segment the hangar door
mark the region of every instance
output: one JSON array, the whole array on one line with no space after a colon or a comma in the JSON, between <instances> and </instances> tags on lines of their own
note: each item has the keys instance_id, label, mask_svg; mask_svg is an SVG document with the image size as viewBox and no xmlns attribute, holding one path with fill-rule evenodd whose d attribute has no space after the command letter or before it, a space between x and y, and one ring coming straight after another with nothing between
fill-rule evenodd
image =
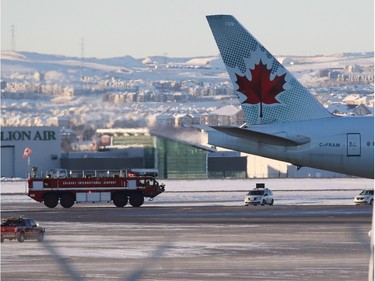
<instances>
[{"instance_id":1,"label":"hangar door","mask_svg":"<svg viewBox=\"0 0 375 281\"><path fill-rule=\"evenodd\" d=\"M1 146L1 177L14 177L15 175L15 147L13 146Z\"/></svg>"},{"instance_id":2,"label":"hangar door","mask_svg":"<svg viewBox=\"0 0 375 281\"><path fill-rule=\"evenodd\" d=\"M361 154L361 138L359 133L349 133L351 134L347 134L347 156L360 156Z\"/></svg>"}]
</instances>

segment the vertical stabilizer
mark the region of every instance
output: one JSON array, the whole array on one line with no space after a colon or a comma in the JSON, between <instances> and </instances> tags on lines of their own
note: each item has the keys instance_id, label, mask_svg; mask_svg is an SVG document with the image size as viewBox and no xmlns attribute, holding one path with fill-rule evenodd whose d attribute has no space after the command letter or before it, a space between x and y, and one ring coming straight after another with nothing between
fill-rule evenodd
<instances>
[{"instance_id":1,"label":"vertical stabilizer","mask_svg":"<svg viewBox=\"0 0 375 281\"><path fill-rule=\"evenodd\" d=\"M275 123L280 123L330 117L332 116L312 95L309 91L298 82L295 77L291 74L231 15L216 15L207 17L209 24L237 95L239 99L247 121L248 125Z\"/></svg>"}]
</instances>

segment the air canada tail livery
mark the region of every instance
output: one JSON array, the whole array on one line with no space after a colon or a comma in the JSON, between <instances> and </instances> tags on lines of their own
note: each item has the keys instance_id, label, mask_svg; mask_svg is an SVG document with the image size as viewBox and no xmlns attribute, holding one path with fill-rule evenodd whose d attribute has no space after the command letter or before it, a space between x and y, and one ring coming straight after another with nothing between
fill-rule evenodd
<instances>
[{"instance_id":1,"label":"air canada tail livery","mask_svg":"<svg viewBox=\"0 0 375 281\"><path fill-rule=\"evenodd\" d=\"M305 166L367 178L374 178L374 123L373 116L357 117L340 117L330 114L297 79L289 72L232 16L228 15L207 16L209 24L243 110L247 123L247 128L215 126L213 131L209 133L209 144L292 163L299 167Z\"/></svg>"}]
</instances>

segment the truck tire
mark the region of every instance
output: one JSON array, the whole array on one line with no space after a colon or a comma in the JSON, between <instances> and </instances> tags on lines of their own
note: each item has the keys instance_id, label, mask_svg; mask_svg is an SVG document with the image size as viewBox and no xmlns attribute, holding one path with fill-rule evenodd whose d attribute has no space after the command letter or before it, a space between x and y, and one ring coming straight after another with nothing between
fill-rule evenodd
<instances>
[{"instance_id":1,"label":"truck tire","mask_svg":"<svg viewBox=\"0 0 375 281\"><path fill-rule=\"evenodd\" d=\"M130 204L134 207L140 207L144 202L144 197L142 193L138 192L136 193L134 193L130 195L130 200L129 198Z\"/></svg>"},{"instance_id":2,"label":"truck tire","mask_svg":"<svg viewBox=\"0 0 375 281\"><path fill-rule=\"evenodd\" d=\"M65 208L70 208L74 205L75 201L74 194L66 192L61 195L60 202L61 206Z\"/></svg>"},{"instance_id":3,"label":"truck tire","mask_svg":"<svg viewBox=\"0 0 375 281\"><path fill-rule=\"evenodd\" d=\"M24 232L20 232L18 236L17 234L17 241L22 243L23 241L24 243L25 237L25 233Z\"/></svg>"},{"instance_id":4,"label":"truck tire","mask_svg":"<svg viewBox=\"0 0 375 281\"><path fill-rule=\"evenodd\" d=\"M40 231L38 234L37 241L39 242L43 242L44 238L44 232Z\"/></svg>"},{"instance_id":5,"label":"truck tire","mask_svg":"<svg viewBox=\"0 0 375 281\"><path fill-rule=\"evenodd\" d=\"M57 194L53 193L48 193L46 194L45 194L44 198L44 202L45 206L47 206L49 208L55 208L57 206L58 202L58 198Z\"/></svg>"},{"instance_id":6,"label":"truck tire","mask_svg":"<svg viewBox=\"0 0 375 281\"><path fill-rule=\"evenodd\" d=\"M114 194L113 192L112 198L113 202L116 207L124 207L128 203L128 199L127 195L123 192L115 192Z\"/></svg>"}]
</instances>

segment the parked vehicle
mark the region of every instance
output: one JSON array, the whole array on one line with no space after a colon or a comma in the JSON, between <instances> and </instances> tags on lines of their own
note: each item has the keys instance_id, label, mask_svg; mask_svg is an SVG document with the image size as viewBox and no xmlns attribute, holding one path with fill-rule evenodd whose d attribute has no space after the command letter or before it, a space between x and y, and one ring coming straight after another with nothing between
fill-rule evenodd
<instances>
[{"instance_id":1,"label":"parked vehicle","mask_svg":"<svg viewBox=\"0 0 375 281\"><path fill-rule=\"evenodd\" d=\"M366 204L373 205L374 197L374 190L372 189L364 189L366 190L362 190L359 195L355 196L354 200L354 204L357 205L362 205Z\"/></svg>"},{"instance_id":2,"label":"parked vehicle","mask_svg":"<svg viewBox=\"0 0 375 281\"><path fill-rule=\"evenodd\" d=\"M1 243L3 243L5 239L13 240L17 240L19 242L23 242L26 240L30 240L35 239L39 242L43 242L45 232L45 228L38 225L34 220L26 218L18 217L20 218L9 218L4 220L1 225Z\"/></svg>"},{"instance_id":3,"label":"parked vehicle","mask_svg":"<svg viewBox=\"0 0 375 281\"><path fill-rule=\"evenodd\" d=\"M258 183L254 189L248 192L248 193L245 197L244 202L245 206L254 205L263 205L261 206L268 204L268 205L272 205L274 204L273 193L270 189L266 188L264 184L262 183Z\"/></svg>"}]
</instances>

